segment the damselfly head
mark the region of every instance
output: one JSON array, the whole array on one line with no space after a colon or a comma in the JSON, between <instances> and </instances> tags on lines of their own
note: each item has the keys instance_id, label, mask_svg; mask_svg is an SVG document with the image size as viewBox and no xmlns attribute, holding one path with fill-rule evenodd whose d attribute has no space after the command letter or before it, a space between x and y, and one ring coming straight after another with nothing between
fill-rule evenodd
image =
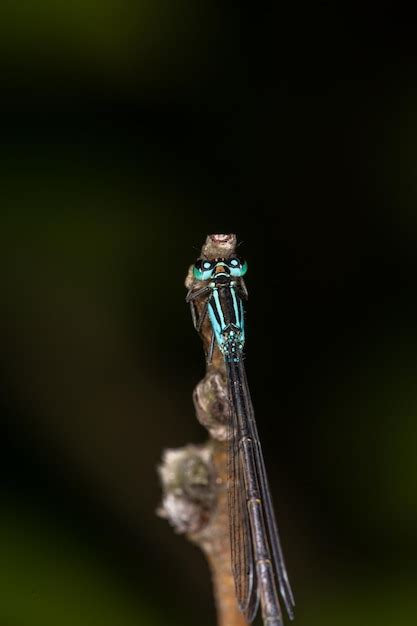
<instances>
[{"instance_id":1,"label":"damselfly head","mask_svg":"<svg viewBox=\"0 0 417 626\"><path fill-rule=\"evenodd\" d=\"M196 280L202 281L228 276L237 277L241 277L247 272L247 263L238 257L234 256L229 258L205 259L198 259L193 268L193 275Z\"/></svg>"}]
</instances>

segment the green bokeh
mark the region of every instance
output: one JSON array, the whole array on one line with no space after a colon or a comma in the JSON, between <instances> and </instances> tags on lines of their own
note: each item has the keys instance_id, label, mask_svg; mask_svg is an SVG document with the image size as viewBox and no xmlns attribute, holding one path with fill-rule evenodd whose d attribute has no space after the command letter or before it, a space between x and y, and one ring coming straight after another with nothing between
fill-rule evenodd
<instances>
[{"instance_id":1,"label":"green bokeh","mask_svg":"<svg viewBox=\"0 0 417 626\"><path fill-rule=\"evenodd\" d=\"M117 624L129 626L139 624L146 626L160 623L156 607L148 607L144 598L139 599L132 593L128 594L111 571L105 571L87 548L46 521L38 518L33 512L3 507L0 531L0 544L2 555L2 564L0 569L1 599L1 619L4 624L35 626L60 624L64 626L77 623L83 626L98 624L106 625Z\"/></svg>"}]
</instances>

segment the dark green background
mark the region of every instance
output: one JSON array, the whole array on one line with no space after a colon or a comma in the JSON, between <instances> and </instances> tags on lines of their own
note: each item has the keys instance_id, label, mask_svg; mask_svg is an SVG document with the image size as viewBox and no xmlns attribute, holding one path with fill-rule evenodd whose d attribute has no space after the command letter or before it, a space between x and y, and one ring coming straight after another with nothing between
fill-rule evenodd
<instances>
[{"instance_id":1,"label":"dark green background","mask_svg":"<svg viewBox=\"0 0 417 626\"><path fill-rule=\"evenodd\" d=\"M279 5L256 3L250 9L237 3L92 0L2 3L0 24L1 116L4 127L0 149L1 216L0 401L0 624L7 626L138 626L213 624L215 619L208 572L202 555L154 514L161 495L155 470L163 449L205 440L194 416L190 392L204 372L203 353L184 301L183 278L208 232L237 232L248 263L248 371L296 601L298 626L411 626L416 623L417 491L416 437L417 421L417 210L417 66L414 27L398 7L316 3Z\"/></svg>"}]
</instances>

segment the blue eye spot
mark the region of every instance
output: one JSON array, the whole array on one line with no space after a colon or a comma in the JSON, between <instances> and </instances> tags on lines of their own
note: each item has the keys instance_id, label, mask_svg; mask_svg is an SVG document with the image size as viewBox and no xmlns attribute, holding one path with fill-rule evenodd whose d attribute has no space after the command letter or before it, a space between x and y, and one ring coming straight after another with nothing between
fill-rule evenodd
<instances>
[{"instance_id":1,"label":"blue eye spot","mask_svg":"<svg viewBox=\"0 0 417 626\"><path fill-rule=\"evenodd\" d=\"M207 269L206 270L211 268L211 263L207 261L203 263L203 269Z\"/></svg>"},{"instance_id":2,"label":"blue eye spot","mask_svg":"<svg viewBox=\"0 0 417 626\"><path fill-rule=\"evenodd\" d=\"M234 267L238 266L239 265L239 261L236 259L232 259L230 262L230 264Z\"/></svg>"}]
</instances>

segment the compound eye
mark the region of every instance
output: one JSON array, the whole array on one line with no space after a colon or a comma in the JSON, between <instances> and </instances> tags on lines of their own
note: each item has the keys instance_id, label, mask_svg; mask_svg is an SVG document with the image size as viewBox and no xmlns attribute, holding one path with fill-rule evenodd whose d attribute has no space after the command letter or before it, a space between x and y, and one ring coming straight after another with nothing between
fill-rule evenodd
<instances>
[{"instance_id":1,"label":"compound eye","mask_svg":"<svg viewBox=\"0 0 417 626\"><path fill-rule=\"evenodd\" d=\"M247 263L239 258L233 257L226 262L231 270L231 275L236 277L240 277L244 275L246 273L247 269Z\"/></svg>"},{"instance_id":2,"label":"compound eye","mask_svg":"<svg viewBox=\"0 0 417 626\"><path fill-rule=\"evenodd\" d=\"M196 262L193 268L193 273L194 277L198 280L208 280L211 276L214 265L214 263L208 260L204 259L200 259L196 261Z\"/></svg>"}]
</instances>

